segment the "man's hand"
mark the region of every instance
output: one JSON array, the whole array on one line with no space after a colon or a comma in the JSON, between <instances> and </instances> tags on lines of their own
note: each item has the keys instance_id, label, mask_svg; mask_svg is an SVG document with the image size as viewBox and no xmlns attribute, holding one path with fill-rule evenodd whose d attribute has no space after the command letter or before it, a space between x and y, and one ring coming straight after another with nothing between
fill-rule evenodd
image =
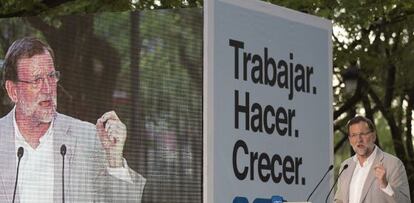
<instances>
[{"instance_id":1,"label":"man's hand","mask_svg":"<svg viewBox=\"0 0 414 203\"><path fill-rule=\"evenodd\" d=\"M374 165L374 170L375 176L379 184L380 188L382 188L382 189L387 187L388 183L386 179L386 170L381 162L380 164L379 164L375 166Z\"/></svg>"},{"instance_id":2,"label":"man's hand","mask_svg":"<svg viewBox=\"0 0 414 203\"><path fill-rule=\"evenodd\" d=\"M123 167L122 161L123 157L123 148L126 140L127 132L125 124L121 122L119 118L114 111L110 111L105 113L97 120L96 127L98 135L101 141L102 145L105 150L107 155L108 161L110 167Z\"/></svg>"}]
</instances>

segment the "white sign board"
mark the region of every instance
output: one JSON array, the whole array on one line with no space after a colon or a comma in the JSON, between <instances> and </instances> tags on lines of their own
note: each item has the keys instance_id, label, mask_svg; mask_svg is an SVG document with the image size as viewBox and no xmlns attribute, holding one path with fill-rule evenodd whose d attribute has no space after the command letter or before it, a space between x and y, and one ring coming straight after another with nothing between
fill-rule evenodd
<instances>
[{"instance_id":1,"label":"white sign board","mask_svg":"<svg viewBox=\"0 0 414 203\"><path fill-rule=\"evenodd\" d=\"M205 0L204 63L204 202L228 203L245 202L252 203L278 195L289 201L304 201L333 161L332 84L332 55L331 40L332 24L327 20L259 1L231 0ZM316 202L324 202L330 187L330 180L334 174L330 173L309 201Z\"/></svg>"}]
</instances>

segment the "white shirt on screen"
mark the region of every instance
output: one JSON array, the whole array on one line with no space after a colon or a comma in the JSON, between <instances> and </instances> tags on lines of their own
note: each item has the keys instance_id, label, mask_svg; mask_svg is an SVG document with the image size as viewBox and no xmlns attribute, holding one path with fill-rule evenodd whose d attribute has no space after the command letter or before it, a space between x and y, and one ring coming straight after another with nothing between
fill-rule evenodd
<instances>
[{"instance_id":1,"label":"white shirt on screen","mask_svg":"<svg viewBox=\"0 0 414 203\"><path fill-rule=\"evenodd\" d=\"M371 168L372 165L376 156L377 150L376 146L373 151L366 161L361 166L358 160L356 155L355 154L352 160L356 162L356 166L351 180L349 191L349 202L352 203L359 203L360 201L362 190L365 183L367 177L369 173L373 173L374 172ZM386 188L382 189L381 190L387 194L387 195L392 196L394 193L392 189L389 184L388 184Z\"/></svg>"},{"instance_id":2,"label":"white shirt on screen","mask_svg":"<svg viewBox=\"0 0 414 203\"><path fill-rule=\"evenodd\" d=\"M34 149L29 145L21 134L17 126L15 119L13 119L15 132L16 149L16 153L19 147L24 147L24 154L20 162L18 186L19 196L19 201L22 203L44 203L53 202L54 174L54 167L53 136L53 130L50 126L45 135L40 138L40 143L36 149Z\"/></svg>"},{"instance_id":3,"label":"white shirt on screen","mask_svg":"<svg viewBox=\"0 0 414 203\"><path fill-rule=\"evenodd\" d=\"M13 110L13 125L15 133L15 150L17 155L18 147L24 147L24 153L20 163L18 185L18 195L20 203L52 203L54 198L53 194L54 188L54 160L53 137L53 120L48 130L39 140L40 143L35 150L29 145L21 134L16 122L15 115L15 107ZM129 172L129 167L125 159L123 159L123 168L113 168L107 167L108 174L127 182L132 183L132 178ZM16 167L17 166L18 159L16 155Z\"/></svg>"}]
</instances>

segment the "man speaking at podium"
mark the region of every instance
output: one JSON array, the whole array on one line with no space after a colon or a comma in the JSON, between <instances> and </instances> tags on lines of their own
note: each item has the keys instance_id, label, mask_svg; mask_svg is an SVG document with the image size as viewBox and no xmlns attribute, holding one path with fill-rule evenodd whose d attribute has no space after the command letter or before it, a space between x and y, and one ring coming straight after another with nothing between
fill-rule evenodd
<instances>
[{"instance_id":1,"label":"man speaking at podium","mask_svg":"<svg viewBox=\"0 0 414 203\"><path fill-rule=\"evenodd\" d=\"M335 197L335 202L341 203L410 203L410 194L407 176L404 166L398 158L383 151L377 146L374 143L376 139L376 130L372 121L362 116L356 116L349 121L347 125L349 142L355 152L354 156L344 161L341 165L342 174L339 178L337 191ZM343 169L346 164L348 168Z\"/></svg>"},{"instance_id":2,"label":"man speaking at podium","mask_svg":"<svg viewBox=\"0 0 414 203\"><path fill-rule=\"evenodd\" d=\"M4 117L0 119L0 202L135 202L140 202L146 179L139 174L129 168L123 156L123 149L126 138L126 127L113 111L105 113L97 121L96 125L57 113L57 84L59 80L60 74L55 68L53 50L45 43L35 38L24 38L14 42L7 52L3 66L3 84L11 101L15 104L14 108Z\"/></svg>"}]
</instances>

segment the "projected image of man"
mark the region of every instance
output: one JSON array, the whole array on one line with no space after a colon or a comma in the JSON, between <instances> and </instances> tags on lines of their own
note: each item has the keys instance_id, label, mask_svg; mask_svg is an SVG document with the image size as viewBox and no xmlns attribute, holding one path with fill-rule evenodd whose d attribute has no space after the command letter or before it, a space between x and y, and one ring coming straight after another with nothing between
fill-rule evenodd
<instances>
[{"instance_id":1,"label":"projected image of man","mask_svg":"<svg viewBox=\"0 0 414 203\"><path fill-rule=\"evenodd\" d=\"M97 121L95 125L57 112L57 87L61 74L55 67L53 50L47 44L36 38L27 37L15 41L10 47L6 55L3 66L3 85L10 99L14 103L14 107L7 115L0 119L0 179L0 202L10 202L14 199L19 202L140 202L146 181L144 177L129 168L126 161L123 157L123 150L127 134L126 127L114 111L105 112ZM17 174L16 167L19 159L16 154L20 147L24 150L20 162L19 172ZM16 174L18 175L17 185L15 190Z\"/></svg>"}]
</instances>

